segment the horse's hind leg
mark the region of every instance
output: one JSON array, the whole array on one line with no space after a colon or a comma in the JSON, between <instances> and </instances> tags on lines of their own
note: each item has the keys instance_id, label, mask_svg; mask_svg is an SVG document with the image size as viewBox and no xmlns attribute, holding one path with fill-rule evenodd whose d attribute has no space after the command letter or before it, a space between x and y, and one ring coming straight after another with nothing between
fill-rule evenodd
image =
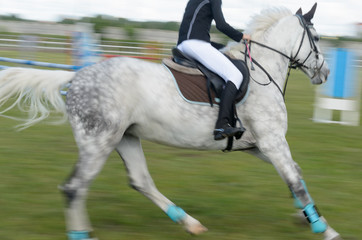
<instances>
[{"instance_id":1,"label":"horse's hind leg","mask_svg":"<svg viewBox=\"0 0 362 240\"><path fill-rule=\"evenodd\" d=\"M200 222L190 216L159 192L154 183L151 177L147 167L146 161L139 138L129 135L125 135L116 149L124 162L128 173L130 184L132 187L148 198L158 206L175 222L182 224L187 232L194 234L199 234L207 230Z\"/></svg>"},{"instance_id":2,"label":"horse's hind leg","mask_svg":"<svg viewBox=\"0 0 362 240\"><path fill-rule=\"evenodd\" d=\"M75 137L79 150L79 159L70 177L60 188L63 192L66 198L66 202L67 204L65 212L66 222L69 240L89 240L94 239L90 237L92 229L88 216L85 203L88 190L90 183L101 170L110 153L113 151L116 145L117 138L121 138L113 134L103 132L94 136L88 135L83 131L75 131Z\"/></svg>"}]
</instances>

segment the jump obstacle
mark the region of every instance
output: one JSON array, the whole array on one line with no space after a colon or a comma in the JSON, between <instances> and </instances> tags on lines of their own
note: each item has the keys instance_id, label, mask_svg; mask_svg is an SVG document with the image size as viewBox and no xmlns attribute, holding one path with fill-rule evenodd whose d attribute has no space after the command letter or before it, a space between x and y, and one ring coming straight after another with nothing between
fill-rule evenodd
<instances>
[{"instance_id":1,"label":"jump obstacle","mask_svg":"<svg viewBox=\"0 0 362 240\"><path fill-rule=\"evenodd\" d=\"M21 64L28 65L43 67L56 68L70 70L76 71L83 67L83 66L70 65L62 64L50 63L46 62L34 61L18 59L2 57L0 57L0 61L5 62ZM10 68L7 66L0 66L1 69Z\"/></svg>"},{"instance_id":2,"label":"jump obstacle","mask_svg":"<svg viewBox=\"0 0 362 240\"><path fill-rule=\"evenodd\" d=\"M72 33L72 61L73 65L51 63L47 62L36 61L21 59L2 57L0 57L0 62L4 62L41 67L62 69L72 71L77 71L86 66L88 66L108 58L119 57L129 57L142 59L154 61L158 61L162 58L158 58L150 56L133 56L132 57L132 52L126 52L131 55L105 54L101 52L95 36L92 30L92 26L88 24L82 23L77 25L77 30ZM27 49L35 49L35 41L29 41L32 45L26 45ZM10 68L10 66L0 65L0 70L3 69ZM66 95L67 91L61 90L61 95ZM33 58L30 56L24 56L24 58ZM24 46L19 48L24 49ZM70 86L66 86L67 88Z\"/></svg>"},{"instance_id":3,"label":"jump obstacle","mask_svg":"<svg viewBox=\"0 0 362 240\"><path fill-rule=\"evenodd\" d=\"M360 117L360 99L361 89L360 91L361 84L358 76L357 67L352 64L357 58L353 51L343 48L336 48L331 50L328 54L330 57L329 63L331 72L327 82L323 85L317 88L315 106L313 119L315 122L328 123L338 123L344 125L358 126ZM334 119L333 112L336 111L340 111L340 119Z\"/></svg>"}]
</instances>

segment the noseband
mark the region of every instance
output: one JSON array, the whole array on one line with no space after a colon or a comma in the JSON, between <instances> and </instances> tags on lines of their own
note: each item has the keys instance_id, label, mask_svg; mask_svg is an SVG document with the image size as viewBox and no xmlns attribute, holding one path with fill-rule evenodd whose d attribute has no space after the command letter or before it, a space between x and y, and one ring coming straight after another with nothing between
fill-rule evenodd
<instances>
[{"instance_id":1,"label":"noseband","mask_svg":"<svg viewBox=\"0 0 362 240\"><path fill-rule=\"evenodd\" d=\"M306 62L314 52L316 59L319 59L319 52L312 35L310 28L314 25L311 23L307 23L305 19L301 15L297 14L296 16L304 30L297 52L294 57L289 56L282 52L274 48L268 46L264 44L251 40L250 43L254 43L262 47L266 48L279 54L290 60L288 72L283 92L281 89L266 70L257 62L253 58L252 60L268 77L270 81L269 83L265 84L260 83L254 80L254 81L260 85L264 85L264 86L268 85L272 83L277 86L278 89L281 93L284 99L288 81L290 74L291 69L309 69L311 68L305 65ZM309 42L311 49L307 57L302 62L297 58L301 49L303 45L305 36L307 34ZM325 60L324 59L322 63L318 68L317 65L313 68L315 70L313 76L310 78L314 78L320 71L324 64ZM245 63L247 60L246 53L242 53L245 55Z\"/></svg>"}]
</instances>

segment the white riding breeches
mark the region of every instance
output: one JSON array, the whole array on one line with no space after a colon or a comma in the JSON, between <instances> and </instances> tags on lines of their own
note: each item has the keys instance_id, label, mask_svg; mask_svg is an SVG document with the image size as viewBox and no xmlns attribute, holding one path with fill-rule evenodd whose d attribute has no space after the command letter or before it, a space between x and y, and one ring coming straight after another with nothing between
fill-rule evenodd
<instances>
[{"instance_id":1,"label":"white riding breeches","mask_svg":"<svg viewBox=\"0 0 362 240\"><path fill-rule=\"evenodd\" d=\"M243 76L241 72L237 68L228 58L215 48L210 43L201 40L191 39L189 40L185 40L176 47L181 51L188 57L196 60L202 64L207 68L213 72L217 74L225 80L225 82L229 81L233 82L238 90L243 80Z\"/></svg>"}]
</instances>

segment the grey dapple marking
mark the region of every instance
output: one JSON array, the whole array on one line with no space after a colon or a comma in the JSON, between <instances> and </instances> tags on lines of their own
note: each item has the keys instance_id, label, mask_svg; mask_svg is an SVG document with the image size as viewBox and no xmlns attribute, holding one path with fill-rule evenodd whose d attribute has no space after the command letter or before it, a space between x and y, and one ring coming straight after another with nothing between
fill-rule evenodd
<instances>
[{"instance_id":1,"label":"grey dapple marking","mask_svg":"<svg viewBox=\"0 0 362 240\"><path fill-rule=\"evenodd\" d=\"M178 147L207 150L225 149L226 141L214 141L212 133L218 109L205 106L188 104L179 96L169 73L162 65L129 58L115 58L83 69L75 74L51 71L22 69L5 70L0 73L0 104L19 91L29 95L36 99L29 104L35 109L49 109L38 99L49 98L54 100L52 104L57 111L66 112L74 133L75 140L79 148L79 159L73 173L61 188L66 195L68 203L66 210L66 221L70 239L78 239L80 233L85 239L89 239L88 234L92 229L85 206L85 200L90 183L97 175L111 152L115 149L122 158L127 168L130 184L176 220L190 233L198 234L207 230L199 221L175 207L173 203L158 191L148 171L140 140L144 139ZM233 150L243 150L273 164L275 168L303 206L311 203L310 196L301 182L302 177L300 168L292 158L285 136L287 129L287 112L283 97L275 85L262 86L251 80L249 94L244 104L238 106L238 111L247 130L243 138L235 142ZM296 56L302 60L307 59L304 64L310 69L302 69L315 85L326 81L329 70L327 64L322 65L323 55L307 57L311 49L308 37L302 34L304 30L297 17L285 9L269 9L254 18L250 25L249 31L255 41L261 42L290 56ZM259 46L253 45L252 56L268 71L279 86L283 87L289 60L275 52L266 50ZM244 58L240 51L246 52L242 43L225 49L229 54L239 58ZM333 240L340 239L340 235L329 226L323 234L324 240ZM61 98L58 88L70 81L71 83L65 105ZM266 84L269 80L264 73L256 67L256 71L251 72L253 78ZM35 113L27 124L31 125L37 121ZM303 35L305 41L298 53ZM34 82L38 79L42 83L40 87ZM311 28L312 34L316 37L315 29ZM58 79L54 83L51 78Z\"/></svg>"}]
</instances>

